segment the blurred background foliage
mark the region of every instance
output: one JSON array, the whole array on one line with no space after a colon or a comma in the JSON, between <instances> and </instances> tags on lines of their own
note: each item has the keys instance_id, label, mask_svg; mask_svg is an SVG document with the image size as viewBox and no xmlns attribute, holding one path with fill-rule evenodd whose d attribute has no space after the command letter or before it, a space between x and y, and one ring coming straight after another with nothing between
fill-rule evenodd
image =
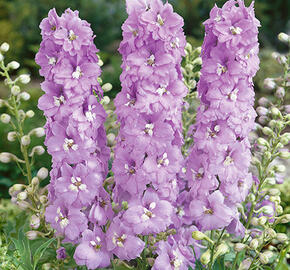
<instances>
[{"instance_id":1,"label":"blurred background foliage","mask_svg":"<svg viewBox=\"0 0 290 270\"><path fill-rule=\"evenodd\" d=\"M59 15L68 7L79 10L81 18L89 22L96 36L95 43L100 50L100 54L104 63L102 77L103 81L113 83L113 89L109 94L112 99L120 90L119 78L121 71L121 58L117 50L122 37L121 26L126 18L125 0L0 0L0 43L5 41L12 45L5 61L16 60L21 64L22 68L19 72L28 72L32 74L33 79L27 90L33 96L25 109L34 109L37 115L29 122L33 127L42 126L45 122L43 115L37 108L37 100L42 94L39 83L43 80L38 76L38 67L35 63L34 58L41 41L39 25L42 19L46 17L49 10L55 7ZM262 94L263 80L267 77L274 77L282 71L271 55L273 51L285 52L287 48L277 40L277 34L281 32L289 32L290 26L289 12L290 8L290 0L255 0L256 15L262 25L259 36L261 47L260 57L261 61L261 68L255 79L255 85L258 96ZM204 29L201 23L208 18L210 10L216 3L220 8L227 0L169 0L175 10L184 18L185 24L184 28L189 42L195 47L201 45L204 35ZM0 198L8 197L7 188L15 183L23 181L17 167L10 164L0 164ZM7 141L8 128L0 123L0 146L1 152L7 151L19 154L16 144L12 144ZM47 154L37 159L35 168L44 166L50 168L50 158ZM5 97L7 89L0 83L0 98ZM252 0L245 0L246 4L250 4ZM0 113L5 112L0 108Z\"/></svg>"}]
</instances>

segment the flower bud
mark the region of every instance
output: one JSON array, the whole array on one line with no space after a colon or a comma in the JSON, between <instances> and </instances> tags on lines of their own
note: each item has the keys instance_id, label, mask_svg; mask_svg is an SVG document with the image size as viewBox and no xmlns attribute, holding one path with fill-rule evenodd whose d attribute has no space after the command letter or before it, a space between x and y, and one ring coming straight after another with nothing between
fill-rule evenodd
<instances>
[{"instance_id":1,"label":"flower bud","mask_svg":"<svg viewBox=\"0 0 290 270\"><path fill-rule=\"evenodd\" d=\"M260 106L258 107L257 107L256 111L258 114L258 115L262 116L266 116L268 113L268 109L264 107Z\"/></svg>"},{"instance_id":2,"label":"flower bud","mask_svg":"<svg viewBox=\"0 0 290 270\"><path fill-rule=\"evenodd\" d=\"M12 95L17 96L20 92L21 91L19 86L15 85L13 87L12 85L11 91Z\"/></svg>"},{"instance_id":3,"label":"flower bud","mask_svg":"<svg viewBox=\"0 0 290 270\"><path fill-rule=\"evenodd\" d=\"M201 52L202 48L200 46L198 47L194 50L195 53L200 54L201 54Z\"/></svg>"},{"instance_id":4,"label":"flower bud","mask_svg":"<svg viewBox=\"0 0 290 270\"><path fill-rule=\"evenodd\" d=\"M26 116L29 118L33 118L35 114L34 111L30 110L26 112Z\"/></svg>"},{"instance_id":5,"label":"flower bud","mask_svg":"<svg viewBox=\"0 0 290 270\"><path fill-rule=\"evenodd\" d=\"M0 154L0 162L4 163L8 163L12 161L13 159L13 155L11 153L3 152L1 153Z\"/></svg>"},{"instance_id":6,"label":"flower bud","mask_svg":"<svg viewBox=\"0 0 290 270\"><path fill-rule=\"evenodd\" d=\"M271 113L273 116L277 116L281 117L282 115L280 111L278 111L280 110L275 107L272 107L271 109Z\"/></svg>"},{"instance_id":7,"label":"flower bud","mask_svg":"<svg viewBox=\"0 0 290 270\"><path fill-rule=\"evenodd\" d=\"M265 107L270 104L270 101L266 98L265 97L261 97L258 101L258 104L263 107Z\"/></svg>"},{"instance_id":8,"label":"flower bud","mask_svg":"<svg viewBox=\"0 0 290 270\"><path fill-rule=\"evenodd\" d=\"M99 57L98 65L101 67L105 64L104 63Z\"/></svg>"},{"instance_id":9,"label":"flower bud","mask_svg":"<svg viewBox=\"0 0 290 270\"><path fill-rule=\"evenodd\" d=\"M9 63L8 63L7 67L10 69L14 69L15 70L19 68L20 66L20 65L17 61L13 61Z\"/></svg>"},{"instance_id":10,"label":"flower bud","mask_svg":"<svg viewBox=\"0 0 290 270\"><path fill-rule=\"evenodd\" d=\"M104 92L108 92L112 90L112 84L110 83L104 83L106 84L102 85L102 88Z\"/></svg>"},{"instance_id":11,"label":"flower bud","mask_svg":"<svg viewBox=\"0 0 290 270\"><path fill-rule=\"evenodd\" d=\"M38 232L36 231L27 231L25 234L28 239L31 240L35 240L38 236Z\"/></svg>"},{"instance_id":12,"label":"flower bud","mask_svg":"<svg viewBox=\"0 0 290 270\"><path fill-rule=\"evenodd\" d=\"M268 217L262 216L259 218L258 219L258 224L261 225L265 225L268 219L266 218Z\"/></svg>"},{"instance_id":13,"label":"flower bud","mask_svg":"<svg viewBox=\"0 0 290 270\"><path fill-rule=\"evenodd\" d=\"M283 214L284 210L283 212L283 207L280 205L279 204L276 208L277 215L279 215Z\"/></svg>"},{"instance_id":14,"label":"flower bud","mask_svg":"<svg viewBox=\"0 0 290 270\"><path fill-rule=\"evenodd\" d=\"M258 226L259 225L258 222L258 218L257 217L253 217L251 221L251 224L254 226Z\"/></svg>"},{"instance_id":15,"label":"flower bud","mask_svg":"<svg viewBox=\"0 0 290 270\"><path fill-rule=\"evenodd\" d=\"M28 202L24 201L17 201L17 203L18 207L22 210L25 210L30 207L30 204Z\"/></svg>"},{"instance_id":16,"label":"flower bud","mask_svg":"<svg viewBox=\"0 0 290 270\"><path fill-rule=\"evenodd\" d=\"M283 152L279 152L279 157L283 159L289 159L290 157L290 152L288 151L281 151Z\"/></svg>"},{"instance_id":17,"label":"flower bud","mask_svg":"<svg viewBox=\"0 0 290 270\"><path fill-rule=\"evenodd\" d=\"M262 146L269 147L269 143L263 138L259 137L261 138L258 138L257 143Z\"/></svg>"},{"instance_id":18,"label":"flower bud","mask_svg":"<svg viewBox=\"0 0 290 270\"><path fill-rule=\"evenodd\" d=\"M12 187L13 191L16 192L23 190L25 187L25 185L21 184L14 184Z\"/></svg>"},{"instance_id":19,"label":"flower bud","mask_svg":"<svg viewBox=\"0 0 290 270\"><path fill-rule=\"evenodd\" d=\"M7 124L11 121L11 116L5 113L3 113L2 115L1 113L0 119L2 123Z\"/></svg>"},{"instance_id":20,"label":"flower bud","mask_svg":"<svg viewBox=\"0 0 290 270\"><path fill-rule=\"evenodd\" d=\"M106 105L108 105L110 102L110 98L108 96L104 96L102 100L101 99L101 104Z\"/></svg>"},{"instance_id":21,"label":"flower bud","mask_svg":"<svg viewBox=\"0 0 290 270\"><path fill-rule=\"evenodd\" d=\"M7 137L8 141L13 142L17 139L17 133L14 131L10 132L8 132Z\"/></svg>"},{"instance_id":22,"label":"flower bud","mask_svg":"<svg viewBox=\"0 0 290 270\"><path fill-rule=\"evenodd\" d=\"M289 42L289 35L288 35L285 33L281 32L280 34L279 32L278 38L280 41L288 43L286 42Z\"/></svg>"},{"instance_id":23,"label":"flower bud","mask_svg":"<svg viewBox=\"0 0 290 270\"><path fill-rule=\"evenodd\" d=\"M253 239L250 243L249 245L251 249L257 250L256 249L258 248L259 244L259 243L258 239Z\"/></svg>"},{"instance_id":24,"label":"flower bud","mask_svg":"<svg viewBox=\"0 0 290 270\"><path fill-rule=\"evenodd\" d=\"M185 50L188 50L186 51L191 52L192 50L192 45L190 43L186 43Z\"/></svg>"},{"instance_id":25,"label":"flower bud","mask_svg":"<svg viewBox=\"0 0 290 270\"><path fill-rule=\"evenodd\" d=\"M108 144L109 146L113 146L115 141L116 136L112 133L109 133L107 136Z\"/></svg>"},{"instance_id":26,"label":"flower bud","mask_svg":"<svg viewBox=\"0 0 290 270\"><path fill-rule=\"evenodd\" d=\"M24 146L28 146L31 142L31 140L29 136L28 135L24 135L21 139L21 144Z\"/></svg>"},{"instance_id":27,"label":"flower bud","mask_svg":"<svg viewBox=\"0 0 290 270\"><path fill-rule=\"evenodd\" d=\"M28 101L30 98L30 94L26 92L22 92L20 95L20 98L25 101Z\"/></svg>"},{"instance_id":28,"label":"flower bud","mask_svg":"<svg viewBox=\"0 0 290 270\"><path fill-rule=\"evenodd\" d=\"M290 133L284 133L282 137L281 138L280 142L284 145L287 145L289 143L290 137L289 135Z\"/></svg>"},{"instance_id":29,"label":"flower bud","mask_svg":"<svg viewBox=\"0 0 290 270\"><path fill-rule=\"evenodd\" d=\"M38 216L34 215L32 215L30 219L30 227L33 229L38 229L40 225L40 218Z\"/></svg>"},{"instance_id":30,"label":"flower bud","mask_svg":"<svg viewBox=\"0 0 290 270\"><path fill-rule=\"evenodd\" d=\"M37 186L39 185L39 178L37 177L33 177L31 182L32 186L36 187Z\"/></svg>"},{"instance_id":31,"label":"flower bud","mask_svg":"<svg viewBox=\"0 0 290 270\"><path fill-rule=\"evenodd\" d=\"M287 235L283 233L278 233L276 234L276 238L279 242L283 243L289 240Z\"/></svg>"},{"instance_id":32,"label":"flower bud","mask_svg":"<svg viewBox=\"0 0 290 270\"><path fill-rule=\"evenodd\" d=\"M260 212L261 212L267 215L272 215L274 214L274 210L273 209L270 205L267 205L262 207L257 211Z\"/></svg>"},{"instance_id":33,"label":"flower bud","mask_svg":"<svg viewBox=\"0 0 290 270\"><path fill-rule=\"evenodd\" d=\"M265 229L265 235L269 238L271 239L276 237L276 233L272 228L269 228Z\"/></svg>"},{"instance_id":34,"label":"flower bud","mask_svg":"<svg viewBox=\"0 0 290 270\"><path fill-rule=\"evenodd\" d=\"M280 99L284 99L283 98L285 95L285 89L282 87L278 87L275 93L275 96Z\"/></svg>"},{"instance_id":35,"label":"flower bud","mask_svg":"<svg viewBox=\"0 0 290 270\"><path fill-rule=\"evenodd\" d=\"M276 85L275 81L271 78L266 78L264 81L264 88L269 90L273 90L276 86Z\"/></svg>"},{"instance_id":36,"label":"flower bud","mask_svg":"<svg viewBox=\"0 0 290 270\"><path fill-rule=\"evenodd\" d=\"M8 43L6 42L5 42L1 44L0 49L2 52L7 52L8 51L10 47Z\"/></svg>"},{"instance_id":37,"label":"flower bud","mask_svg":"<svg viewBox=\"0 0 290 270\"><path fill-rule=\"evenodd\" d=\"M48 177L48 169L43 167L37 172L37 177L41 180L43 180Z\"/></svg>"},{"instance_id":38,"label":"flower bud","mask_svg":"<svg viewBox=\"0 0 290 270\"><path fill-rule=\"evenodd\" d=\"M279 189L275 188L272 188L267 191L267 193L271 196L279 196L281 193Z\"/></svg>"},{"instance_id":39,"label":"flower bud","mask_svg":"<svg viewBox=\"0 0 290 270\"><path fill-rule=\"evenodd\" d=\"M18 200L23 201L27 199L27 192L25 191L23 191L17 194L17 198Z\"/></svg>"},{"instance_id":40,"label":"flower bud","mask_svg":"<svg viewBox=\"0 0 290 270\"><path fill-rule=\"evenodd\" d=\"M41 155L45 153L45 150L43 146L37 146L33 147L33 148L29 156L32 157L34 154Z\"/></svg>"},{"instance_id":41,"label":"flower bud","mask_svg":"<svg viewBox=\"0 0 290 270\"><path fill-rule=\"evenodd\" d=\"M235 243L234 250L237 252L239 252L245 249L246 247L247 249L247 245L246 245L242 243L237 243L236 245Z\"/></svg>"},{"instance_id":42,"label":"flower bud","mask_svg":"<svg viewBox=\"0 0 290 270\"><path fill-rule=\"evenodd\" d=\"M200 57L196 58L193 62L193 64L200 65L202 65L202 59L203 58Z\"/></svg>"},{"instance_id":43,"label":"flower bud","mask_svg":"<svg viewBox=\"0 0 290 270\"><path fill-rule=\"evenodd\" d=\"M40 127L38 128L36 128L33 130L33 134L37 137L41 137L45 136L45 132L44 128Z\"/></svg>"},{"instance_id":44,"label":"flower bud","mask_svg":"<svg viewBox=\"0 0 290 270\"><path fill-rule=\"evenodd\" d=\"M274 134L274 132L272 131L273 130L268 127L263 127L262 130L263 134L267 135L268 136L273 136Z\"/></svg>"},{"instance_id":45,"label":"flower bud","mask_svg":"<svg viewBox=\"0 0 290 270\"><path fill-rule=\"evenodd\" d=\"M192 234L192 238L196 240L203 240L204 239L208 237L203 233L199 231L193 231Z\"/></svg>"},{"instance_id":46,"label":"flower bud","mask_svg":"<svg viewBox=\"0 0 290 270\"><path fill-rule=\"evenodd\" d=\"M214 258L216 258L225 254L228 252L229 252L229 248L225 243L221 243L217 248L214 254Z\"/></svg>"},{"instance_id":47,"label":"flower bud","mask_svg":"<svg viewBox=\"0 0 290 270\"><path fill-rule=\"evenodd\" d=\"M265 159L267 160L271 159L272 154L270 153L272 152L266 151L263 156L263 158L267 158Z\"/></svg>"},{"instance_id":48,"label":"flower bud","mask_svg":"<svg viewBox=\"0 0 290 270\"><path fill-rule=\"evenodd\" d=\"M4 59L4 56L0 53L0 61L1 63Z\"/></svg>"},{"instance_id":49,"label":"flower bud","mask_svg":"<svg viewBox=\"0 0 290 270\"><path fill-rule=\"evenodd\" d=\"M208 248L202 255L200 258L201 263L205 265L206 265L210 262L211 256L211 252Z\"/></svg>"},{"instance_id":50,"label":"flower bud","mask_svg":"<svg viewBox=\"0 0 290 270\"><path fill-rule=\"evenodd\" d=\"M30 76L27 74L23 74L19 76L18 79L22 84L28 84L30 81Z\"/></svg>"},{"instance_id":51,"label":"flower bud","mask_svg":"<svg viewBox=\"0 0 290 270\"><path fill-rule=\"evenodd\" d=\"M51 269L51 264L50 263L46 263L42 265L42 270L51 270L52 268Z\"/></svg>"},{"instance_id":52,"label":"flower bud","mask_svg":"<svg viewBox=\"0 0 290 270\"><path fill-rule=\"evenodd\" d=\"M239 270L248 270L250 267L252 263L252 259L250 258L246 258L248 259L243 260L240 265L238 269Z\"/></svg>"},{"instance_id":53,"label":"flower bud","mask_svg":"<svg viewBox=\"0 0 290 270\"><path fill-rule=\"evenodd\" d=\"M47 202L47 196L43 195L42 194L39 198L39 199L42 204L46 204Z\"/></svg>"},{"instance_id":54,"label":"flower bud","mask_svg":"<svg viewBox=\"0 0 290 270\"><path fill-rule=\"evenodd\" d=\"M259 118L258 116L258 122L263 125L267 124L268 120L269 121L268 117L264 116L260 116Z\"/></svg>"},{"instance_id":55,"label":"flower bud","mask_svg":"<svg viewBox=\"0 0 290 270\"><path fill-rule=\"evenodd\" d=\"M273 166L274 171L278 173L282 173L286 171L286 167L284 165L280 164Z\"/></svg>"},{"instance_id":56,"label":"flower bud","mask_svg":"<svg viewBox=\"0 0 290 270\"><path fill-rule=\"evenodd\" d=\"M260 253L259 255L259 259L262 264L267 264L269 261L268 255L267 257L264 253Z\"/></svg>"}]
</instances>

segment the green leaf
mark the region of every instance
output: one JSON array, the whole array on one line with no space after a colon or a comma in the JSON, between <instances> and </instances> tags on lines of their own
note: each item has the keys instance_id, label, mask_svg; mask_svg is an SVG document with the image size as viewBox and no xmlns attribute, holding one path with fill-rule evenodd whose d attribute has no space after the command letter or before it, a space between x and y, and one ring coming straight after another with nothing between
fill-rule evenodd
<instances>
[{"instance_id":1,"label":"green leaf","mask_svg":"<svg viewBox=\"0 0 290 270\"><path fill-rule=\"evenodd\" d=\"M224 256L220 257L215 261L215 262L213 266L213 270L225 270L224 257Z\"/></svg>"},{"instance_id":2,"label":"green leaf","mask_svg":"<svg viewBox=\"0 0 290 270\"><path fill-rule=\"evenodd\" d=\"M56 240L53 238L51 239L50 239L44 243L40 246L39 247L35 252L33 256L33 270L35 270L39 261L48 247Z\"/></svg>"}]
</instances>

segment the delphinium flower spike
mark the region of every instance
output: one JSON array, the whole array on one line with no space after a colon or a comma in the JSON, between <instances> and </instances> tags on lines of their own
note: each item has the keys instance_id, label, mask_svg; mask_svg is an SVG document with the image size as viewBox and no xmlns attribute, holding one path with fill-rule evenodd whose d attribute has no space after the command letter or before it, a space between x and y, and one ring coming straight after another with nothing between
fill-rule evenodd
<instances>
[{"instance_id":1,"label":"delphinium flower spike","mask_svg":"<svg viewBox=\"0 0 290 270\"><path fill-rule=\"evenodd\" d=\"M126 205L116 218L115 222L121 229L123 225L131 230L122 231L124 240L137 235L147 236L151 234L156 235L173 227L177 197L179 192L179 184L177 180L177 174L181 171L183 160L180 149L183 143L181 121L182 106L187 90L182 80L181 62L186 42L182 27L184 21L178 14L174 13L172 6L168 3L164 4L159 0L144 1L146 0L133 1L127 0L127 6L128 18L123 25L123 38L119 50L123 58L121 79L122 89L115 101L117 115L121 126L115 151L115 158L113 166L114 177L116 185L113 193L114 201L120 205ZM181 243L182 236L179 235L164 244L170 251L173 245L175 251L171 254L168 266L171 270L171 261L175 261L178 266L185 267L190 264L188 256L191 252L188 243ZM121 250L125 245L121 246L112 232L111 242L113 251L120 259L128 259ZM129 259L137 258L144 246L140 243ZM167 269L165 264L160 268L161 263L156 260L156 265L154 269ZM162 257L167 252L160 246L157 252ZM188 253L184 254L179 250L184 246ZM159 244L164 245L162 240ZM117 235L121 234L116 230Z\"/></svg>"},{"instance_id":2,"label":"delphinium flower spike","mask_svg":"<svg viewBox=\"0 0 290 270\"><path fill-rule=\"evenodd\" d=\"M190 191L188 196L190 203L189 212L200 230L212 230L226 227L228 232L243 235L244 228L240 221L236 205L244 201L252 183L252 175L248 172L251 158L250 146L248 135L253 128L256 114L253 108L254 100L253 78L259 68L258 49L258 33L259 21L255 18L253 3L247 8L242 0L229 0L222 8L214 7L210 14L210 18L204 23L206 34L202 49L202 65L201 76L198 86L198 91L201 104L198 110L196 123L194 127L194 145L187 160L187 170L186 174Z\"/></svg>"},{"instance_id":3,"label":"delphinium flower spike","mask_svg":"<svg viewBox=\"0 0 290 270\"><path fill-rule=\"evenodd\" d=\"M90 270L99 267L107 267L110 263L111 253L107 251L102 228L113 214L109 204L102 204L109 196L103 187L103 181L106 177L109 155L109 150L106 144L106 136L104 126L106 115L104 108L98 101L102 95L101 88L98 82L101 70L98 64L99 60L96 54L98 51L93 42L94 36L89 24L78 17L78 12L67 9L60 18L53 8L40 25L43 40L35 61L41 66L40 73L46 79L42 84L42 88L45 93L39 100L39 108L44 111L47 120L46 127L46 144L48 151L52 157L51 181L49 187L49 205L46 210L46 219L56 231L56 235L64 236L64 240L74 243L80 243L75 252L75 260L80 265L86 265ZM102 211L107 212L98 215Z\"/></svg>"}]
</instances>

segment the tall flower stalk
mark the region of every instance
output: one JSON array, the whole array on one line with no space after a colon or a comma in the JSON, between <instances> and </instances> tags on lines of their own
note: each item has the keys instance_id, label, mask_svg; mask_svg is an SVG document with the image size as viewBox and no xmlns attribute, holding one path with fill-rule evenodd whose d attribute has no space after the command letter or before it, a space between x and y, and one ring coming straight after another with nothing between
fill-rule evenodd
<instances>
[{"instance_id":1,"label":"tall flower stalk","mask_svg":"<svg viewBox=\"0 0 290 270\"><path fill-rule=\"evenodd\" d=\"M202 48L202 67L200 80L198 84L198 92L201 103L197 113L197 121L194 127L194 145L187 160L187 170L186 175L190 189L189 193L191 198L190 213L198 228L204 231L219 229L226 227L228 232L240 235L244 235L244 228L239 220L240 216L236 205L244 201L252 184L252 176L249 172L251 158L250 145L248 137L254 126L254 121L256 114L253 108L254 100L253 77L258 69L259 60L257 55L258 51L258 30L259 22L254 16L253 4L247 8L242 1L230 0L222 8L214 7L210 14L210 18L204 23L206 32L205 38Z\"/></svg>"},{"instance_id":2,"label":"tall flower stalk","mask_svg":"<svg viewBox=\"0 0 290 270\"><path fill-rule=\"evenodd\" d=\"M45 93L39 100L39 108L44 111L47 120L46 127L46 142L48 152L52 157L53 165L50 173L51 179L49 187L49 205L46 210L46 219L56 231L56 234L65 240L74 243L80 243L76 250L75 259L79 265L86 265L90 269L109 266L111 254L106 250L106 245L103 241L105 227L113 213L110 204L109 195L103 187L103 182L106 177L109 155L109 150L106 144L106 137L104 125L106 114L102 106L98 101L103 96L98 80L102 70L98 64L97 50L93 42L94 36L89 24L79 18L78 12L67 9L60 18L53 8L40 25L43 40L35 61L41 66L40 74L46 78L41 87ZM89 256L83 252L85 246L91 256Z\"/></svg>"}]
</instances>

